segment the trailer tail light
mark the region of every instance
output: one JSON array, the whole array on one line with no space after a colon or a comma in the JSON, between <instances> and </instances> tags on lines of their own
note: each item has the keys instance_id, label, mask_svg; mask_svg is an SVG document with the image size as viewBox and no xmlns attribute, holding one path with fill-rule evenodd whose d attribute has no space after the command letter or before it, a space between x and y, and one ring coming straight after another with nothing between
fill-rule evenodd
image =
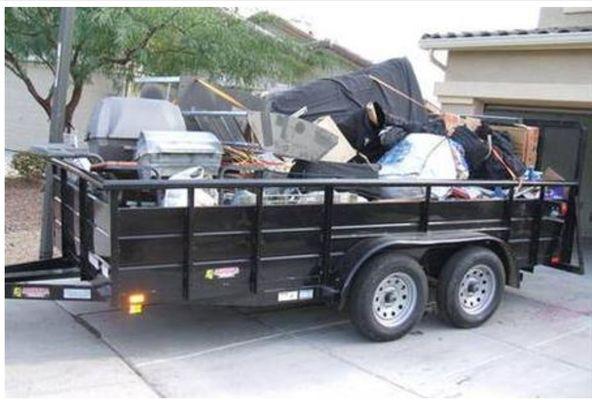
<instances>
[{"instance_id":1,"label":"trailer tail light","mask_svg":"<svg viewBox=\"0 0 592 400\"><path fill-rule=\"evenodd\" d=\"M568 213L569 207L568 209L568 204L565 202L561 202L560 205L560 212L561 216L566 217Z\"/></svg>"},{"instance_id":2,"label":"trailer tail light","mask_svg":"<svg viewBox=\"0 0 592 400\"><path fill-rule=\"evenodd\" d=\"M131 294L128 298L128 314L133 315L141 314L143 310L143 305L145 301L145 295L142 293L133 293L135 294Z\"/></svg>"}]
</instances>

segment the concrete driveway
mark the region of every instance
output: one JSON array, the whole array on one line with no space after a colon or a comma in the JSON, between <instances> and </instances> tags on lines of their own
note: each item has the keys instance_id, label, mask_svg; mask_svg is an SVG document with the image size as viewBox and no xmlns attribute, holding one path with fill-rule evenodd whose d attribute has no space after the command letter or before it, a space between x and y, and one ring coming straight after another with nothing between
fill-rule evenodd
<instances>
[{"instance_id":1,"label":"concrete driveway","mask_svg":"<svg viewBox=\"0 0 592 400\"><path fill-rule=\"evenodd\" d=\"M29 301L6 301L6 396L114 397L147 396L218 398L300 398L325 395L337 398L358 398L370 395L375 399L404 395L414 397L439 396L592 396L592 275L578 276L540 267L534 275L526 275L521 290L508 289L500 309L484 326L470 330L453 329L429 313L410 334L398 341L380 344L368 342L358 335L344 316L323 307L269 311L189 306L176 307L154 306L138 317L131 317L102 305Z\"/></svg>"}]
</instances>

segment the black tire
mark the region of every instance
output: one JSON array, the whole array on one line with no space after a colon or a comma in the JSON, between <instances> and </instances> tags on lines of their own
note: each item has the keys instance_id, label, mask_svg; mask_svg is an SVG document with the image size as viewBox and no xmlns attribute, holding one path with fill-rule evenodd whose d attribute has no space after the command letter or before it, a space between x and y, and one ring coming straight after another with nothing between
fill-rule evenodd
<instances>
[{"instance_id":1,"label":"black tire","mask_svg":"<svg viewBox=\"0 0 592 400\"><path fill-rule=\"evenodd\" d=\"M438 280L437 299L439 315L444 320L459 328L472 328L481 325L493 315L500 303L504 292L505 278L504 264L493 251L483 247L469 246L453 254L443 267Z\"/></svg>"},{"instance_id":2,"label":"black tire","mask_svg":"<svg viewBox=\"0 0 592 400\"><path fill-rule=\"evenodd\" d=\"M356 276L350 293L349 304L350 317L353 324L361 334L374 341L388 341L400 338L412 329L423 315L428 297L428 287L426 274L416 260L408 256L390 252L379 255L373 258L365 264ZM374 297L380 288L381 291L379 295L384 297L385 309L390 310L388 318L397 319L399 321L385 321L374 314L382 312L374 300L378 301L378 297ZM382 292L383 285L385 285L388 276L393 286L389 286ZM394 316L400 307L401 311L400 316ZM395 322L393 326L384 325ZM395 297L399 295L399 300Z\"/></svg>"}]
</instances>

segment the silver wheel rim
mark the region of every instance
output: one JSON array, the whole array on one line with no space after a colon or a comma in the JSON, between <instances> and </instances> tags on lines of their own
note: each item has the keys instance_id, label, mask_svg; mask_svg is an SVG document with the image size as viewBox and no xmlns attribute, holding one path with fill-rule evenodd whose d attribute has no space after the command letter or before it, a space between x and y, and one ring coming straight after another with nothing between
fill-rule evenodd
<instances>
[{"instance_id":1,"label":"silver wheel rim","mask_svg":"<svg viewBox=\"0 0 592 400\"><path fill-rule=\"evenodd\" d=\"M460 306L465 313L475 315L481 313L492 303L496 287L496 280L492 269L488 265L480 264L470 268L462 278L458 293L458 298Z\"/></svg>"},{"instance_id":2,"label":"silver wheel rim","mask_svg":"<svg viewBox=\"0 0 592 400\"><path fill-rule=\"evenodd\" d=\"M391 274L382 280L375 291L373 299L373 314L376 320L382 325L388 327L398 326L408 319L412 312L417 300L417 288L415 283L411 276L402 272L396 272Z\"/></svg>"}]
</instances>

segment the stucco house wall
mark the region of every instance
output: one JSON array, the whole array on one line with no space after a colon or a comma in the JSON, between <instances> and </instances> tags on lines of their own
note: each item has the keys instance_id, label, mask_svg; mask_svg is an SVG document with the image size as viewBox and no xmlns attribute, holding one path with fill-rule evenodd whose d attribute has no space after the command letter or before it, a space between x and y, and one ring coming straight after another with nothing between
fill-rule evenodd
<instances>
[{"instance_id":1,"label":"stucco house wall","mask_svg":"<svg viewBox=\"0 0 592 400\"><path fill-rule=\"evenodd\" d=\"M554 27L577 26L581 26L590 25L591 21L592 7L542 7L540 13L538 26L542 28Z\"/></svg>"},{"instance_id":2,"label":"stucco house wall","mask_svg":"<svg viewBox=\"0 0 592 400\"><path fill-rule=\"evenodd\" d=\"M577 50L529 50L513 51L509 50L465 51L449 51L445 80L436 84L435 91L444 109L456 112L470 114L481 114L485 103L530 105L532 106L561 107L592 109L592 49L581 49Z\"/></svg>"}]
</instances>

